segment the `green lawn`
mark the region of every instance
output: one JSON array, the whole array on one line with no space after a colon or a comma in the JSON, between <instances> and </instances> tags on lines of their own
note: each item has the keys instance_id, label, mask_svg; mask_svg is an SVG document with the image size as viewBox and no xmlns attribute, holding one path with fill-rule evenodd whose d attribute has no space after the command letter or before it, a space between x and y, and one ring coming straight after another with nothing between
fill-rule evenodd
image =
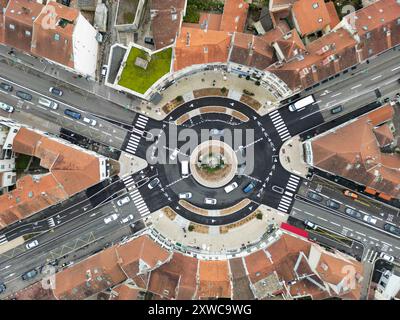
<instances>
[{"instance_id":1,"label":"green lawn","mask_svg":"<svg viewBox=\"0 0 400 320\"><path fill-rule=\"evenodd\" d=\"M121 75L119 85L130 89L139 93L144 94L148 89L154 83L163 76L170 71L170 67L172 54L172 49L168 48L164 50L152 55L146 70L135 65L136 56L146 59L147 53L144 51L134 47L132 47L128 57L126 65Z\"/></svg>"}]
</instances>

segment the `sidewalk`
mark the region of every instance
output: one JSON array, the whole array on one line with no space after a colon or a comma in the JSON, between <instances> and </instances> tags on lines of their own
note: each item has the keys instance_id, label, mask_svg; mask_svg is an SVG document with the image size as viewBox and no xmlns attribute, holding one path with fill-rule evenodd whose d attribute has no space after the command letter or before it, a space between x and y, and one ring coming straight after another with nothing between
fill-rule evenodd
<instances>
[{"instance_id":1,"label":"sidewalk","mask_svg":"<svg viewBox=\"0 0 400 320\"><path fill-rule=\"evenodd\" d=\"M285 142L281 147L279 157L281 164L284 168L286 170L297 175L301 176L305 178L308 173L308 167L304 160L304 153L301 140L299 136L295 136Z\"/></svg>"}]
</instances>

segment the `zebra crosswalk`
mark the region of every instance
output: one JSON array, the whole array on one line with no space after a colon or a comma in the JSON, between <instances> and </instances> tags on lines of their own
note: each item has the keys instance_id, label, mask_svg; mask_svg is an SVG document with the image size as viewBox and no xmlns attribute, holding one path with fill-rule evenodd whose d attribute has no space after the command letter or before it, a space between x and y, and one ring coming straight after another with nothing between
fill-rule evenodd
<instances>
[{"instance_id":1,"label":"zebra crosswalk","mask_svg":"<svg viewBox=\"0 0 400 320\"><path fill-rule=\"evenodd\" d=\"M369 248L363 258L363 262L368 261L368 262L373 263L377 257L378 256L378 252L373 250Z\"/></svg>"},{"instance_id":2,"label":"zebra crosswalk","mask_svg":"<svg viewBox=\"0 0 400 320\"><path fill-rule=\"evenodd\" d=\"M132 133L131 133L128 140L127 146L125 147L125 151L129 152L127 153L135 154L141 138L141 136L136 135Z\"/></svg>"},{"instance_id":3,"label":"zebra crosswalk","mask_svg":"<svg viewBox=\"0 0 400 320\"><path fill-rule=\"evenodd\" d=\"M278 110L272 111L274 112L269 113L269 116L282 141L284 141L290 138L291 136L288 130L286 125L283 120Z\"/></svg>"},{"instance_id":4,"label":"zebra crosswalk","mask_svg":"<svg viewBox=\"0 0 400 320\"><path fill-rule=\"evenodd\" d=\"M146 117L142 115L139 115L137 119L136 118L135 126L136 126L144 130L149 119L149 118Z\"/></svg>"},{"instance_id":5,"label":"zebra crosswalk","mask_svg":"<svg viewBox=\"0 0 400 320\"><path fill-rule=\"evenodd\" d=\"M5 235L0 235L0 245L5 243L8 242L8 241Z\"/></svg>"},{"instance_id":6,"label":"zebra crosswalk","mask_svg":"<svg viewBox=\"0 0 400 320\"><path fill-rule=\"evenodd\" d=\"M135 182L132 177L133 176L129 176L122 179L127 189L130 190L134 188Z\"/></svg>"},{"instance_id":7,"label":"zebra crosswalk","mask_svg":"<svg viewBox=\"0 0 400 320\"><path fill-rule=\"evenodd\" d=\"M130 193L131 198L140 214L143 217L148 215L151 213L142 197L139 190L135 187Z\"/></svg>"},{"instance_id":8,"label":"zebra crosswalk","mask_svg":"<svg viewBox=\"0 0 400 320\"><path fill-rule=\"evenodd\" d=\"M48 224L50 227L54 227L55 225L54 218L48 218L47 220Z\"/></svg>"},{"instance_id":9,"label":"zebra crosswalk","mask_svg":"<svg viewBox=\"0 0 400 320\"><path fill-rule=\"evenodd\" d=\"M278 207L278 210L282 211L286 213L287 213L293 201L293 198L298 186L300 182L300 178L299 177L292 174L291 174L285 188L286 189L280 200Z\"/></svg>"}]
</instances>

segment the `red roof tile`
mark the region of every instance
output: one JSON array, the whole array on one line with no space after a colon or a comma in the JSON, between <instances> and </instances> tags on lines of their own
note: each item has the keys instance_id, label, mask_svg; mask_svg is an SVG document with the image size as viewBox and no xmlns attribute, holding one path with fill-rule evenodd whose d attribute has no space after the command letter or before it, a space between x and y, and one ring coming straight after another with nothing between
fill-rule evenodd
<instances>
[{"instance_id":1,"label":"red roof tile","mask_svg":"<svg viewBox=\"0 0 400 320\"><path fill-rule=\"evenodd\" d=\"M197 295L199 299L216 298L231 298L231 286L230 282L228 262L227 260L215 261L207 261L199 260L199 286Z\"/></svg>"},{"instance_id":2,"label":"red roof tile","mask_svg":"<svg viewBox=\"0 0 400 320\"><path fill-rule=\"evenodd\" d=\"M320 30L323 30L325 27L330 25L330 16L325 4L324 0L300 0L295 2L292 9L292 14L295 21L296 27L301 34L304 35L310 34Z\"/></svg>"},{"instance_id":3,"label":"red roof tile","mask_svg":"<svg viewBox=\"0 0 400 320\"><path fill-rule=\"evenodd\" d=\"M249 4L243 0L225 0L223 13L221 23L220 30L230 32L243 32L247 16Z\"/></svg>"}]
</instances>

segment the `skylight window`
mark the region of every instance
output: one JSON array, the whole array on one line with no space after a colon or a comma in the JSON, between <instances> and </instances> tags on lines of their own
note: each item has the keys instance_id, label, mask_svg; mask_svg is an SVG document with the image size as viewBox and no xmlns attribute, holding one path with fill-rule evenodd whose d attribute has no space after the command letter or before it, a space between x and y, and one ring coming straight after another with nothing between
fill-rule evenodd
<instances>
[{"instance_id":1,"label":"skylight window","mask_svg":"<svg viewBox=\"0 0 400 320\"><path fill-rule=\"evenodd\" d=\"M312 5L313 9L317 9L319 6L319 4L317 3L313 3Z\"/></svg>"}]
</instances>

